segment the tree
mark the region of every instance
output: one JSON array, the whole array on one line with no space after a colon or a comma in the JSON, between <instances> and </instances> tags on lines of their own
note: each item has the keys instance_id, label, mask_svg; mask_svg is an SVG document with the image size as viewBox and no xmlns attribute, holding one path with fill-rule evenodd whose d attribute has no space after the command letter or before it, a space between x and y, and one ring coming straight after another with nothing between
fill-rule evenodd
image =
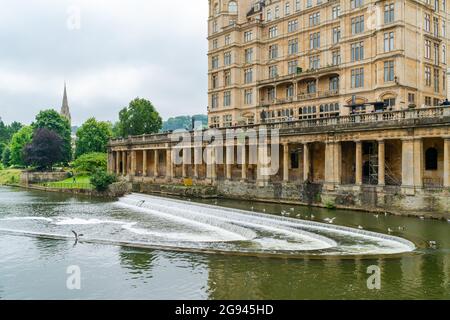
<instances>
[{"instance_id":1,"label":"tree","mask_svg":"<svg viewBox=\"0 0 450 320\"><path fill-rule=\"evenodd\" d=\"M5 125L1 119L0 120L0 143L9 144L10 141L13 135L21 129L23 125L22 124L18 122L14 122L9 125Z\"/></svg>"},{"instance_id":2,"label":"tree","mask_svg":"<svg viewBox=\"0 0 450 320\"><path fill-rule=\"evenodd\" d=\"M121 137L126 137L130 135L138 135L156 133L162 128L162 119L150 101L143 99L137 98L130 102L129 106L122 109L119 114L120 131Z\"/></svg>"},{"instance_id":3,"label":"tree","mask_svg":"<svg viewBox=\"0 0 450 320\"><path fill-rule=\"evenodd\" d=\"M94 118L90 118L79 128L76 134L77 138L76 143L75 158L87 153L98 152L105 153L107 150L107 145L109 140L112 136L112 131L111 124L107 122L99 122Z\"/></svg>"},{"instance_id":4,"label":"tree","mask_svg":"<svg viewBox=\"0 0 450 320\"><path fill-rule=\"evenodd\" d=\"M110 185L115 182L116 182L116 176L112 174L107 173L105 170L97 169L93 174L90 179L91 184L95 187L97 191L104 191L108 189L109 185Z\"/></svg>"},{"instance_id":5,"label":"tree","mask_svg":"<svg viewBox=\"0 0 450 320\"><path fill-rule=\"evenodd\" d=\"M95 172L98 168L106 171L107 167L107 153L87 153L79 157L72 163L72 167L74 168L76 172L81 174L86 173L90 174Z\"/></svg>"},{"instance_id":6,"label":"tree","mask_svg":"<svg viewBox=\"0 0 450 320\"><path fill-rule=\"evenodd\" d=\"M2 154L2 163L4 167L9 167L10 165L10 151L9 146L6 146L3 151Z\"/></svg>"},{"instance_id":7,"label":"tree","mask_svg":"<svg viewBox=\"0 0 450 320\"><path fill-rule=\"evenodd\" d=\"M23 150L26 145L30 143L32 139L33 131L30 126L25 126L13 135L9 146L10 150L10 165L17 166L25 166L25 162L23 156Z\"/></svg>"},{"instance_id":8,"label":"tree","mask_svg":"<svg viewBox=\"0 0 450 320\"><path fill-rule=\"evenodd\" d=\"M63 140L57 133L46 128L39 128L35 130L33 137L32 142L24 148L24 155L25 165L34 166L39 170L51 169L54 164L59 163L63 161L65 149L64 151L65 144Z\"/></svg>"},{"instance_id":9,"label":"tree","mask_svg":"<svg viewBox=\"0 0 450 320\"><path fill-rule=\"evenodd\" d=\"M182 129L188 130L192 130L193 126L196 122L200 122L202 127L203 128L207 127L207 124L208 120L206 115L196 115L192 116L180 116L169 118L167 121L163 122L162 132L163 131L172 131Z\"/></svg>"},{"instance_id":10,"label":"tree","mask_svg":"<svg viewBox=\"0 0 450 320\"><path fill-rule=\"evenodd\" d=\"M68 162L72 159L71 142L71 129L69 121L54 110L46 110L39 112L34 123L32 125L34 132L35 130L45 128L59 135L63 142L63 153L62 157L61 162Z\"/></svg>"}]
</instances>

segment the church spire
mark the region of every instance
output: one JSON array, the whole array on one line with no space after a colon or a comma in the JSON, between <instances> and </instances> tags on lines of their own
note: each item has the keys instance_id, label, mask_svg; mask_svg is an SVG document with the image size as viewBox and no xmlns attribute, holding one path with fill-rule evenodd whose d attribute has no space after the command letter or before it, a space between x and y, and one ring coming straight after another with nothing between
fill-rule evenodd
<instances>
[{"instance_id":1,"label":"church spire","mask_svg":"<svg viewBox=\"0 0 450 320\"><path fill-rule=\"evenodd\" d=\"M61 109L60 114L69 120L69 124L71 121L71 116L69 107L68 102L66 86L66 83L64 83L64 91L62 105Z\"/></svg>"}]
</instances>

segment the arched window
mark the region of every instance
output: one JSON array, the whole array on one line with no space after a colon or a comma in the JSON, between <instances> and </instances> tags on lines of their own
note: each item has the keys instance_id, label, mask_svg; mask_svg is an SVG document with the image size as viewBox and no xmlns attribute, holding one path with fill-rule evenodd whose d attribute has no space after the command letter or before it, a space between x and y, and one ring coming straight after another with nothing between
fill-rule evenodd
<instances>
[{"instance_id":1,"label":"arched window","mask_svg":"<svg viewBox=\"0 0 450 320\"><path fill-rule=\"evenodd\" d=\"M230 1L228 5L228 9L229 13L237 13L238 11L238 7L236 2L234 1Z\"/></svg>"},{"instance_id":2,"label":"arched window","mask_svg":"<svg viewBox=\"0 0 450 320\"><path fill-rule=\"evenodd\" d=\"M426 170L438 170L438 152L436 148L428 148L425 155L425 166Z\"/></svg>"}]
</instances>

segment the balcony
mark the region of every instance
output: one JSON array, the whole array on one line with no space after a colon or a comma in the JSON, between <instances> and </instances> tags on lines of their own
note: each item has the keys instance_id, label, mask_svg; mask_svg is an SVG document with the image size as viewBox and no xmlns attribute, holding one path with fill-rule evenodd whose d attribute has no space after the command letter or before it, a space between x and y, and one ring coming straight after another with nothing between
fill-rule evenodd
<instances>
[{"instance_id":1,"label":"balcony","mask_svg":"<svg viewBox=\"0 0 450 320\"><path fill-rule=\"evenodd\" d=\"M259 105L259 107L267 108L273 105L287 104L295 102L301 102L314 99L321 98L325 98L334 97L339 95L339 90L328 90L326 91L320 91L313 93L302 93L300 94L295 97L283 98L279 98L271 100L262 100Z\"/></svg>"}]
</instances>

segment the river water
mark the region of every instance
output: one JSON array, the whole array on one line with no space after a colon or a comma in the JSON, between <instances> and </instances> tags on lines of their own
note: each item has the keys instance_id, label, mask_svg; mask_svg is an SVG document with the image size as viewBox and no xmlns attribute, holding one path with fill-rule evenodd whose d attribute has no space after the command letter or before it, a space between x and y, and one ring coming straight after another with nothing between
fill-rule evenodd
<instances>
[{"instance_id":1,"label":"river water","mask_svg":"<svg viewBox=\"0 0 450 320\"><path fill-rule=\"evenodd\" d=\"M423 299L450 299L450 222L380 215L359 212L321 209L288 205L268 204L229 200L205 200L200 203L132 194L115 202L67 195L0 187L0 299ZM81 290L71 290L67 288L68 269L75 265L81 272ZM367 285L369 267L380 269L381 288L370 290ZM72 230L83 235L76 244Z\"/></svg>"}]
</instances>

